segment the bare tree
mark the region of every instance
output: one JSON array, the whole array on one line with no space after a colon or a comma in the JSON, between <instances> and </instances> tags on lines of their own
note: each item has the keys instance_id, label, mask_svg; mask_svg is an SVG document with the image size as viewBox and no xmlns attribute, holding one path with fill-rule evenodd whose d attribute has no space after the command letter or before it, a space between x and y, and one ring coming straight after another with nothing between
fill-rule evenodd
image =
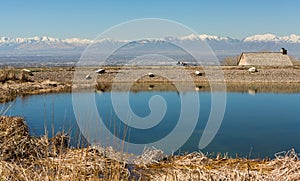
<instances>
[{"instance_id":1,"label":"bare tree","mask_svg":"<svg viewBox=\"0 0 300 181\"><path fill-rule=\"evenodd\" d=\"M223 65L228 66L234 66L238 65L238 60L239 56L232 56L224 58L223 62L222 63Z\"/></svg>"}]
</instances>

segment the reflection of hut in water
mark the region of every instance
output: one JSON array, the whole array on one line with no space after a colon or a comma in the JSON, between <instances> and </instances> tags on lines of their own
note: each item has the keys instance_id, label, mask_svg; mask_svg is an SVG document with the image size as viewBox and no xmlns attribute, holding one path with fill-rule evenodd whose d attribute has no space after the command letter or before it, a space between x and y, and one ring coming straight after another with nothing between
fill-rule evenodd
<instances>
[{"instance_id":1,"label":"reflection of hut in water","mask_svg":"<svg viewBox=\"0 0 300 181\"><path fill-rule=\"evenodd\" d=\"M271 66L291 66L293 65L288 55L287 54L287 50L283 48L282 47L281 52L243 52L240 56L238 60L238 65L252 65Z\"/></svg>"},{"instance_id":2,"label":"reflection of hut in water","mask_svg":"<svg viewBox=\"0 0 300 181\"><path fill-rule=\"evenodd\" d=\"M257 92L257 90L255 89L249 89L248 92L250 95L255 95Z\"/></svg>"}]
</instances>

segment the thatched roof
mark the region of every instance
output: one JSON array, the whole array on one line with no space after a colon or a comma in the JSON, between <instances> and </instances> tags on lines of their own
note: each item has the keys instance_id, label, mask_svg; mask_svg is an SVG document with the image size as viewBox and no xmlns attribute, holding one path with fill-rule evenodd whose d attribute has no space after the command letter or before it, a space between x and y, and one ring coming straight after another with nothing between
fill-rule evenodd
<instances>
[{"instance_id":1,"label":"thatched roof","mask_svg":"<svg viewBox=\"0 0 300 181\"><path fill-rule=\"evenodd\" d=\"M291 66L293 65L288 55L286 55L281 52L245 52L241 54L239 58L238 65L253 65L272 66Z\"/></svg>"}]
</instances>

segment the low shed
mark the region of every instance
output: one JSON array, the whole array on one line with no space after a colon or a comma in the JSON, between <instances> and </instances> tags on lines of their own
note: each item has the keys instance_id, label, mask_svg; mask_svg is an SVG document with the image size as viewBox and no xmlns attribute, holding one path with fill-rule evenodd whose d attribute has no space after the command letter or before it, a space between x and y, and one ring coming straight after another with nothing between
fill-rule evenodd
<instances>
[{"instance_id":1,"label":"low shed","mask_svg":"<svg viewBox=\"0 0 300 181\"><path fill-rule=\"evenodd\" d=\"M238 61L238 65L249 65L253 66L257 65L264 66L291 66L293 65L292 62L287 54L286 50L284 49L283 48L281 52L243 52L240 56Z\"/></svg>"}]
</instances>

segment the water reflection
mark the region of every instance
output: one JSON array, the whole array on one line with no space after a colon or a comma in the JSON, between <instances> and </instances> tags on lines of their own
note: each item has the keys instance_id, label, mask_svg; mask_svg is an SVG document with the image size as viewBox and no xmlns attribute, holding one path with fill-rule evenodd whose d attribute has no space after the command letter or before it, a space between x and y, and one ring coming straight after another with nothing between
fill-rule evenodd
<instances>
[{"instance_id":1,"label":"water reflection","mask_svg":"<svg viewBox=\"0 0 300 181\"><path fill-rule=\"evenodd\" d=\"M228 152L233 157L236 153L241 156L248 156L251 149L251 155L253 158L260 157L272 157L277 152L294 148L299 152L300 150L300 108L299 103L300 97L300 93L292 94L259 93L259 91L248 89L246 90L251 90L251 94L255 93L255 96L246 93L227 93L227 105L224 119L217 135L211 143L202 152L224 153ZM150 97L157 94L163 97L168 105L168 109L164 118L158 125L152 128L144 130L135 129L130 127L125 129L118 117L115 113L111 104L110 92L98 92L95 94L97 101L99 111L107 127L113 132L117 132L121 139L124 134L124 130L128 130L126 140L136 143L149 142L161 139L174 129L178 120L180 107L180 100L177 92L153 92L153 91L130 93L130 97L131 107L135 113L140 116L147 116L149 113L148 101ZM23 98L19 97L5 115L9 115L24 116L30 129L32 135L41 135L45 134L44 125L48 130L49 136L51 136L53 126L55 132L71 129L74 147L80 136L73 111L71 93L62 93L60 94L36 95ZM198 144L206 124L210 112L211 102L210 92L199 92L200 108L200 116L196 128L187 142L177 152L190 152L198 150ZM80 94L88 94L86 93L77 93ZM188 120L185 124L189 124Z\"/></svg>"}]
</instances>

